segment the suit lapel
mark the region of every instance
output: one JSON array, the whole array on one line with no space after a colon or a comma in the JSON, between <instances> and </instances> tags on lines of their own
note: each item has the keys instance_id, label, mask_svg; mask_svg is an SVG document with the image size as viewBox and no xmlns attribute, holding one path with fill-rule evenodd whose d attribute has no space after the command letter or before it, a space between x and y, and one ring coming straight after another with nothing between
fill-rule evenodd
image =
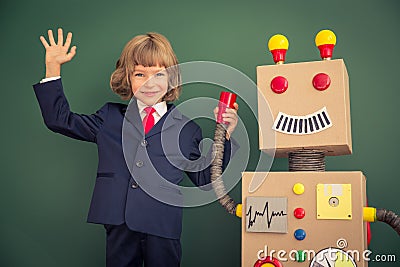
<instances>
[{"instance_id":1,"label":"suit lapel","mask_svg":"<svg viewBox=\"0 0 400 267\"><path fill-rule=\"evenodd\" d=\"M131 123L137 131L136 134L139 138L137 139L142 139L142 138L144 135L144 131L142 121L138 111L137 101L136 98L132 98L127 108L125 115L125 117L129 123Z\"/></svg>"}]
</instances>

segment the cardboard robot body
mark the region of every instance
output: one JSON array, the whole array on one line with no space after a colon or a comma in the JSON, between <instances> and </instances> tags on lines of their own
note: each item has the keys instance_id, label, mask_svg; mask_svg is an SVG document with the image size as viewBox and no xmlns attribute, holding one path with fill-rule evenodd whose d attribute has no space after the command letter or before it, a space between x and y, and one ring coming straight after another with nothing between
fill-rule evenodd
<instances>
[{"instance_id":1,"label":"cardboard robot body","mask_svg":"<svg viewBox=\"0 0 400 267\"><path fill-rule=\"evenodd\" d=\"M363 267L367 266L367 262L363 260L363 252L367 249L366 238L366 226L363 220L363 208L366 204L365 193L365 176L360 172L354 172L244 172L242 176L242 186L243 190L242 199L243 206L242 225L242 266L254 266L260 257L271 255L284 266L297 266L301 267L330 266L318 260L324 261L323 256L316 257L319 252L332 248L332 252L340 252L347 256L350 251L348 265L337 261L341 259L329 259L331 266L353 266ZM254 176L266 176L264 182L256 192L250 193L246 190ZM304 262L296 262L295 257L297 251L306 251L306 257ZM295 238L295 232L299 229L305 232L305 237L302 241ZM295 217L297 209L303 209L305 216ZM300 184L304 190L295 193L293 189Z\"/></svg>"}]
</instances>

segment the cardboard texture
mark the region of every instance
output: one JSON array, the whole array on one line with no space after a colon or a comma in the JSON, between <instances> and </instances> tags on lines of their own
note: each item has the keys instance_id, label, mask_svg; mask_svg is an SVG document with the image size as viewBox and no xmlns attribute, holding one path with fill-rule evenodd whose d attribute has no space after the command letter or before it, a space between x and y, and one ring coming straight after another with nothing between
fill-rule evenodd
<instances>
[{"instance_id":1,"label":"cardboard texture","mask_svg":"<svg viewBox=\"0 0 400 267\"><path fill-rule=\"evenodd\" d=\"M259 149L267 153L273 155L275 148L270 140L271 136L273 136L272 129L274 121L270 121L264 115L268 109L268 104L275 121L280 112L296 117L304 117L319 111L325 107L328 113L332 125L323 130L310 134L289 134L275 131L276 138L275 147L276 145L275 157L287 157L287 153L296 149L306 148L307 149L317 149L326 151L326 155L344 155L352 153L349 89L348 75L343 59L331 60L296 63L277 65L257 66L258 104L259 134ZM320 73L324 73L328 75L331 81L330 85L326 90L320 91L314 88L312 81L314 76ZM273 91L270 86L272 79L277 76L283 76L288 82L288 88L284 93L278 94Z\"/></svg>"},{"instance_id":2,"label":"cardboard texture","mask_svg":"<svg viewBox=\"0 0 400 267\"><path fill-rule=\"evenodd\" d=\"M258 259L258 252L267 246L269 252L275 250L274 258L278 258L277 252L282 249L287 255L278 255L282 258L286 257L289 261L280 261L283 266L309 267L312 259L307 259L303 262L290 261L289 254L292 250L311 250L316 253L327 248L338 248L338 241L344 239L348 245L340 250L353 253L352 251L358 251L360 258L354 256L354 260L358 267L367 267L367 262L363 260L362 253L367 249L366 238L366 224L363 220L363 208L366 204L366 181L362 172L356 171L352 172L244 172L242 176L242 201L243 205L242 224L242 267L253 266ZM270 207L268 212L263 209L253 210L249 217L249 207L245 205L248 197L253 198L257 197L272 198L287 198L287 233L257 232L251 232L247 231L251 219L259 224L270 222L273 226L275 218L281 220L282 216L273 216L273 211L277 215L280 211ZM351 187L351 219L317 219L317 188L319 184L327 185L327 189L333 184L333 190L326 190L327 194L337 198L336 208L340 211L341 205L346 205L345 209L348 209L348 194L339 190ZM248 192L250 181L256 176L267 176L264 182L256 192L252 193ZM294 233L296 229L303 229L306 234L305 240L295 240ZM304 193L298 195L293 192L293 186L297 183L304 184ZM294 216L295 208L302 208L306 211L304 218L299 219ZM331 207L328 203L319 203ZM341 266L353 266L351 265L337 265ZM258 216L254 215L258 212Z\"/></svg>"}]
</instances>

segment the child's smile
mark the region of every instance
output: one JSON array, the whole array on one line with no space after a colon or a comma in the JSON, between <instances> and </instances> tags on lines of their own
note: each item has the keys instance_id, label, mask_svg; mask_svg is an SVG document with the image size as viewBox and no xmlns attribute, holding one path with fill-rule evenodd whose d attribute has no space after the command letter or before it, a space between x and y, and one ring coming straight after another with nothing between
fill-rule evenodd
<instances>
[{"instance_id":1,"label":"child's smile","mask_svg":"<svg viewBox=\"0 0 400 267\"><path fill-rule=\"evenodd\" d=\"M168 77L164 67L158 66L145 67L141 65L136 66L134 71L130 78L132 91L135 97L146 105L151 106L157 103L162 101L162 99L167 92L168 86Z\"/></svg>"}]
</instances>

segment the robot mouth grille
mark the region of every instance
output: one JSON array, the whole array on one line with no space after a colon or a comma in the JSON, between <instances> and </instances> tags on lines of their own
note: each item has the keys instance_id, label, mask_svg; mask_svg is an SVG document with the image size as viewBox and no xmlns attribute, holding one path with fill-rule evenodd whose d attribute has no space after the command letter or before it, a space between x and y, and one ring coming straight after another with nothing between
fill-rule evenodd
<instances>
[{"instance_id":1,"label":"robot mouth grille","mask_svg":"<svg viewBox=\"0 0 400 267\"><path fill-rule=\"evenodd\" d=\"M317 133L327 129L332 126L332 122L327 111L326 107L324 107L316 112L303 116L294 116L279 112L272 126L273 130L283 133L287 134L300 135L304 135Z\"/></svg>"}]
</instances>

